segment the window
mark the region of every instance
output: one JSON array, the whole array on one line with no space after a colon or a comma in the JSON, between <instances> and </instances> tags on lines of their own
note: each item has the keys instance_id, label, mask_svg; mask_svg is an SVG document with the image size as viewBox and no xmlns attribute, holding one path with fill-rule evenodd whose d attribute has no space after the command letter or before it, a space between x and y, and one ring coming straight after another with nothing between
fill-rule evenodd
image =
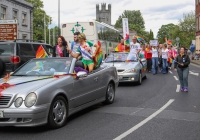
<instances>
[{"instance_id":1,"label":"window","mask_svg":"<svg viewBox=\"0 0 200 140\"><path fill-rule=\"evenodd\" d=\"M52 46L46 45L46 49L45 49L48 53L53 54L53 49ZM46 49L48 49L46 50ZM48 50L48 51L47 50Z\"/></svg>"},{"instance_id":2,"label":"window","mask_svg":"<svg viewBox=\"0 0 200 140\"><path fill-rule=\"evenodd\" d=\"M22 13L22 25L26 25L26 13Z\"/></svg>"},{"instance_id":3,"label":"window","mask_svg":"<svg viewBox=\"0 0 200 140\"><path fill-rule=\"evenodd\" d=\"M20 48L20 52L19 50L20 54L20 55L25 56L34 56L34 51L32 50L32 46L33 45L29 44L23 43L25 44L19 44Z\"/></svg>"},{"instance_id":4,"label":"window","mask_svg":"<svg viewBox=\"0 0 200 140\"><path fill-rule=\"evenodd\" d=\"M17 10L13 10L13 19L16 20L18 19L18 14Z\"/></svg>"},{"instance_id":5,"label":"window","mask_svg":"<svg viewBox=\"0 0 200 140\"><path fill-rule=\"evenodd\" d=\"M25 35L22 35L22 39L25 40L27 39L27 35L23 34Z\"/></svg>"},{"instance_id":6,"label":"window","mask_svg":"<svg viewBox=\"0 0 200 140\"><path fill-rule=\"evenodd\" d=\"M0 17L1 15L0 19L2 20L5 20L6 18L6 8L1 6L1 11L0 11L1 13Z\"/></svg>"},{"instance_id":7,"label":"window","mask_svg":"<svg viewBox=\"0 0 200 140\"><path fill-rule=\"evenodd\" d=\"M14 46L14 44L0 44L0 56L9 56L13 54Z\"/></svg>"}]
</instances>

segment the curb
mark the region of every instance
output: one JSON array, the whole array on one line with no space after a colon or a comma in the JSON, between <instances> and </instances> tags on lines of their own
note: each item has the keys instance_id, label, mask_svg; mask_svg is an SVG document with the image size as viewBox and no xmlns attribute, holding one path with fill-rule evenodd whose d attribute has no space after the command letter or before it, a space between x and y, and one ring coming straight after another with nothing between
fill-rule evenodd
<instances>
[{"instance_id":1,"label":"curb","mask_svg":"<svg viewBox=\"0 0 200 140\"><path fill-rule=\"evenodd\" d=\"M200 65L200 61L199 63L197 62L195 62L191 61L191 63L198 65Z\"/></svg>"}]
</instances>

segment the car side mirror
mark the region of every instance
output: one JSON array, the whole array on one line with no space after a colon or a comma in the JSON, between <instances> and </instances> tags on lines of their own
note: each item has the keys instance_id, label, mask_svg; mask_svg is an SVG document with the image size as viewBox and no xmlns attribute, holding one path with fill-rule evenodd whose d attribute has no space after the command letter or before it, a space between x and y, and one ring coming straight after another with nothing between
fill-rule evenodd
<instances>
[{"instance_id":1,"label":"car side mirror","mask_svg":"<svg viewBox=\"0 0 200 140\"><path fill-rule=\"evenodd\" d=\"M79 71L77 74L78 79L79 78L83 78L88 76L87 72L83 71Z\"/></svg>"}]
</instances>

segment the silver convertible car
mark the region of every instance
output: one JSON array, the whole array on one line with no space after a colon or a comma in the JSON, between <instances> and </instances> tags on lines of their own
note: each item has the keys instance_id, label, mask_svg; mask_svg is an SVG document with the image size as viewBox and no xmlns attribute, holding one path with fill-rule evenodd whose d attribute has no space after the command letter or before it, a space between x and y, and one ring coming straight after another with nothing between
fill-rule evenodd
<instances>
[{"instance_id":1,"label":"silver convertible car","mask_svg":"<svg viewBox=\"0 0 200 140\"><path fill-rule=\"evenodd\" d=\"M142 82L143 77L144 79L147 78L146 71L147 64L146 59L142 59L140 60L137 54L133 53L119 52L115 52L117 53L111 53L105 60L103 64L103 66L115 66L117 69L119 80L119 82L136 82L139 84L143 83Z\"/></svg>"},{"instance_id":2,"label":"silver convertible car","mask_svg":"<svg viewBox=\"0 0 200 140\"><path fill-rule=\"evenodd\" d=\"M88 73L83 69L83 65L81 61L77 61L73 58L46 58L42 59L33 59L24 65L9 76L0 80L0 126L36 126L40 125L47 124L52 128L57 128L61 127L65 125L68 117L73 114L83 109L98 103L103 102L109 104L113 103L115 96L115 92L119 82L116 69L115 67L102 67L98 68L92 72Z\"/></svg>"}]
</instances>

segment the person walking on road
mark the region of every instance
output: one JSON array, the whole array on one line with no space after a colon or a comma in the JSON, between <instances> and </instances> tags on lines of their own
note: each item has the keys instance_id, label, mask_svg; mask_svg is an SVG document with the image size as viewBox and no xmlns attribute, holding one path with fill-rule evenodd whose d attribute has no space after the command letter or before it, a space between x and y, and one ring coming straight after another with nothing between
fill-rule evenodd
<instances>
[{"instance_id":1,"label":"person walking on road","mask_svg":"<svg viewBox=\"0 0 200 140\"><path fill-rule=\"evenodd\" d=\"M162 73L165 74L168 72L168 61L167 63L168 59L168 53L167 44L164 44L164 48L162 50Z\"/></svg>"},{"instance_id":2,"label":"person walking on road","mask_svg":"<svg viewBox=\"0 0 200 140\"><path fill-rule=\"evenodd\" d=\"M158 55L159 57L158 47L157 46L153 46L152 49L152 71L153 75L157 74L158 68Z\"/></svg>"},{"instance_id":3,"label":"person walking on road","mask_svg":"<svg viewBox=\"0 0 200 140\"><path fill-rule=\"evenodd\" d=\"M148 44L146 44L146 50L145 57L147 60L147 70L150 74L152 67L152 50L150 45Z\"/></svg>"},{"instance_id":4,"label":"person walking on road","mask_svg":"<svg viewBox=\"0 0 200 140\"><path fill-rule=\"evenodd\" d=\"M189 69L190 59L188 55L186 54L185 53L185 49L186 48L182 47L180 49L180 54L176 57L175 62L174 70L177 71L179 78L180 83L181 85L181 89L179 90L183 91L188 92L188 79Z\"/></svg>"},{"instance_id":5,"label":"person walking on road","mask_svg":"<svg viewBox=\"0 0 200 140\"><path fill-rule=\"evenodd\" d=\"M158 65L161 73L162 71L162 52L163 44L160 43L159 45L159 49L158 50L159 52Z\"/></svg>"},{"instance_id":6,"label":"person walking on road","mask_svg":"<svg viewBox=\"0 0 200 140\"><path fill-rule=\"evenodd\" d=\"M191 55L191 59L195 58L194 57L195 51L195 46L192 44L191 43L190 49Z\"/></svg>"}]
</instances>

